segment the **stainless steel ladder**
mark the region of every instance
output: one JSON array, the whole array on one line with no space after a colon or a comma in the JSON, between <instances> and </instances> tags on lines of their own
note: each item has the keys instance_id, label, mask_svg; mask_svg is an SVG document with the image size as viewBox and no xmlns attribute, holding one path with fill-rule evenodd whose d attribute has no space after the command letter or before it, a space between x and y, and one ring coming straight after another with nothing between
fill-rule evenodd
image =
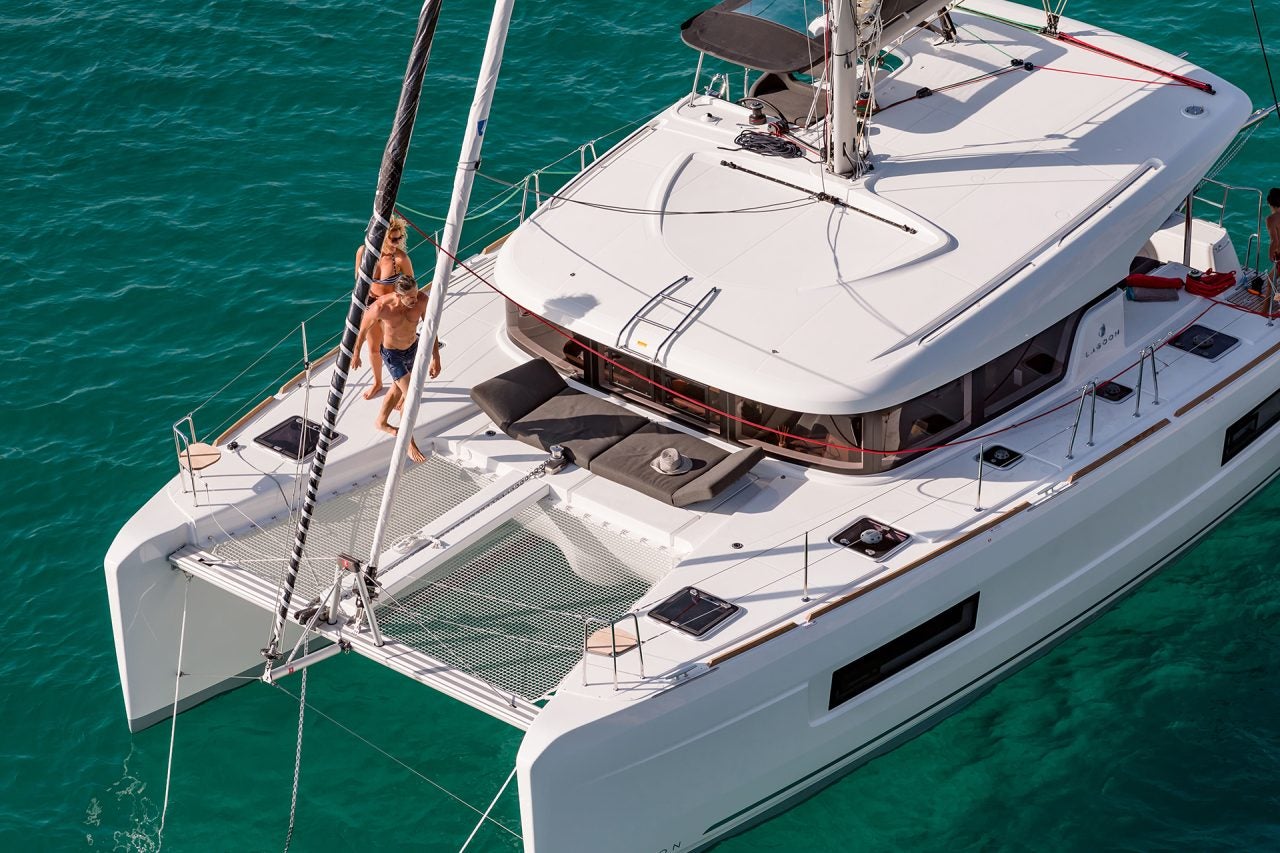
<instances>
[{"instance_id":1,"label":"stainless steel ladder","mask_svg":"<svg viewBox=\"0 0 1280 853\"><path fill-rule=\"evenodd\" d=\"M691 302L675 297L672 293L692 281L691 275L684 275L677 279L653 296L624 324L617 337L615 348L627 351L645 358L656 364L663 350L677 334L687 328L692 319L706 307L719 291L718 287L712 287L696 302ZM653 350L651 354L639 351L627 345L626 341L629 335L642 323L665 330L667 334ZM660 305L675 304L685 309L684 315L672 326L650 319L647 315Z\"/></svg>"}]
</instances>

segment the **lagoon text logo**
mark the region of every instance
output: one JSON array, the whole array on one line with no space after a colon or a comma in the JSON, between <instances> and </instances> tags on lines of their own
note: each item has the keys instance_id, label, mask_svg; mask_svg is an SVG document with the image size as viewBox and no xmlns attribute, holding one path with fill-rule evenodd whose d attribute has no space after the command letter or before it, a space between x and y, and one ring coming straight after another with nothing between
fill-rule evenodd
<instances>
[{"instance_id":1,"label":"lagoon text logo","mask_svg":"<svg viewBox=\"0 0 1280 853\"><path fill-rule=\"evenodd\" d=\"M1113 341L1119 337L1119 330L1109 331L1104 323L1099 327L1098 342L1084 353L1084 358L1088 358L1100 351Z\"/></svg>"}]
</instances>

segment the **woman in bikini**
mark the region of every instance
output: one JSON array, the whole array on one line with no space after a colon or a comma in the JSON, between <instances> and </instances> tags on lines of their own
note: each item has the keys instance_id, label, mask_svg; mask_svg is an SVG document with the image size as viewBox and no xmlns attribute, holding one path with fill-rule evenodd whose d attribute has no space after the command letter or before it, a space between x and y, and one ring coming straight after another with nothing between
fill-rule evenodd
<instances>
[{"instance_id":1,"label":"woman in bikini","mask_svg":"<svg viewBox=\"0 0 1280 853\"><path fill-rule=\"evenodd\" d=\"M414 276L413 266L404 248L407 236L407 223L401 216L393 215L384 239L380 255L375 268L366 306L371 305L381 296L394 292L395 284L402 276ZM383 365L380 353L382 334L380 324L374 324L368 333L369 359L373 376L373 384L363 395L365 399L371 399L383 389L382 373ZM355 270L358 277L364 249L362 244L355 254Z\"/></svg>"}]
</instances>

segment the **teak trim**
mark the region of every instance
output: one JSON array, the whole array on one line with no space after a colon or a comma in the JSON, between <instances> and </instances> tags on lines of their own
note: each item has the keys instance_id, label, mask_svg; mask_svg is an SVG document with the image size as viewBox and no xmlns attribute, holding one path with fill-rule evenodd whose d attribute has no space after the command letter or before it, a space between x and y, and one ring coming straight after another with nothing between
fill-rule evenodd
<instances>
[{"instance_id":1,"label":"teak trim","mask_svg":"<svg viewBox=\"0 0 1280 853\"><path fill-rule=\"evenodd\" d=\"M1082 467L1071 475L1068 480L1068 484L1073 484L1095 470L1133 447L1158 431L1169 425L1170 421L1166 418L1154 424L1128 441Z\"/></svg>"},{"instance_id":2,"label":"teak trim","mask_svg":"<svg viewBox=\"0 0 1280 853\"><path fill-rule=\"evenodd\" d=\"M1175 416L1179 418L1215 395L1223 389L1234 382L1280 350L1280 343L1277 343L1245 365L1186 404L1176 410Z\"/></svg>"},{"instance_id":3,"label":"teak trim","mask_svg":"<svg viewBox=\"0 0 1280 853\"><path fill-rule=\"evenodd\" d=\"M800 621L789 621L753 637L740 645L732 647L707 659L708 666L715 666L759 646L804 624L810 624L816 619L870 592L985 533L997 525L1026 510L1032 505L1024 502L985 522L972 530L925 555L898 568L880 575L849 592L839 596L803 615Z\"/></svg>"},{"instance_id":4,"label":"teak trim","mask_svg":"<svg viewBox=\"0 0 1280 853\"><path fill-rule=\"evenodd\" d=\"M309 368L305 368L290 379L281 386L278 393L282 395L288 393L295 385L299 384L306 375L309 369L316 369L332 358L336 356L340 349L340 345L333 348L318 359L312 362Z\"/></svg>"},{"instance_id":5,"label":"teak trim","mask_svg":"<svg viewBox=\"0 0 1280 853\"><path fill-rule=\"evenodd\" d=\"M276 401L277 398L273 396L268 396L228 428L213 442L215 446L222 445L224 441L238 431L250 420L258 414L267 406L271 403Z\"/></svg>"},{"instance_id":6,"label":"teak trim","mask_svg":"<svg viewBox=\"0 0 1280 853\"><path fill-rule=\"evenodd\" d=\"M929 553L894 570L880 575L863 585L816 608L805 615L805 621L810 622L866 594L985 533L999 524L1030 508L1031 504L1024 501L1011 509L987 521L975 528Z\"/></svg>"},{"instance_id":7,"label":"teak trim","mask_svg":"<svg viewBox=\"0 0 1280 853\"><path fill-rule=\"evenodd\" d=\"M480 255L489 255L498 250L514 232L508 232L487 246L481 251Z\"/></svg>"}]
</instances>

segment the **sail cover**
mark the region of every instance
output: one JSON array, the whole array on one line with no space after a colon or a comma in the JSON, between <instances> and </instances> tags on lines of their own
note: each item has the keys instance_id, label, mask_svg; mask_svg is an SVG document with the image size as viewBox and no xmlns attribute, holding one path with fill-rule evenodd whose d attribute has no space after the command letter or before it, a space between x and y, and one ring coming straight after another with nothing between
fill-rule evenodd
<instances>
[{"instance_id":1,"label":"sail cover","mask_svg":"<svg viewBox=\"0 0 1280 853\"><path fill-rule=\"evenodd\" d=\"M689 46L731 63L762 71L781 73L807 71L823 59L823 42L821 37L814 38L811 34L822 30L811 25L825 17L824 5L818 0L725 0L686 21L681 26L682 39ZM881 7L881 17L886 27L896 22L917 17L921 20L953 4L954 0L884 0Z\"/></svg>"}]
</instances>

